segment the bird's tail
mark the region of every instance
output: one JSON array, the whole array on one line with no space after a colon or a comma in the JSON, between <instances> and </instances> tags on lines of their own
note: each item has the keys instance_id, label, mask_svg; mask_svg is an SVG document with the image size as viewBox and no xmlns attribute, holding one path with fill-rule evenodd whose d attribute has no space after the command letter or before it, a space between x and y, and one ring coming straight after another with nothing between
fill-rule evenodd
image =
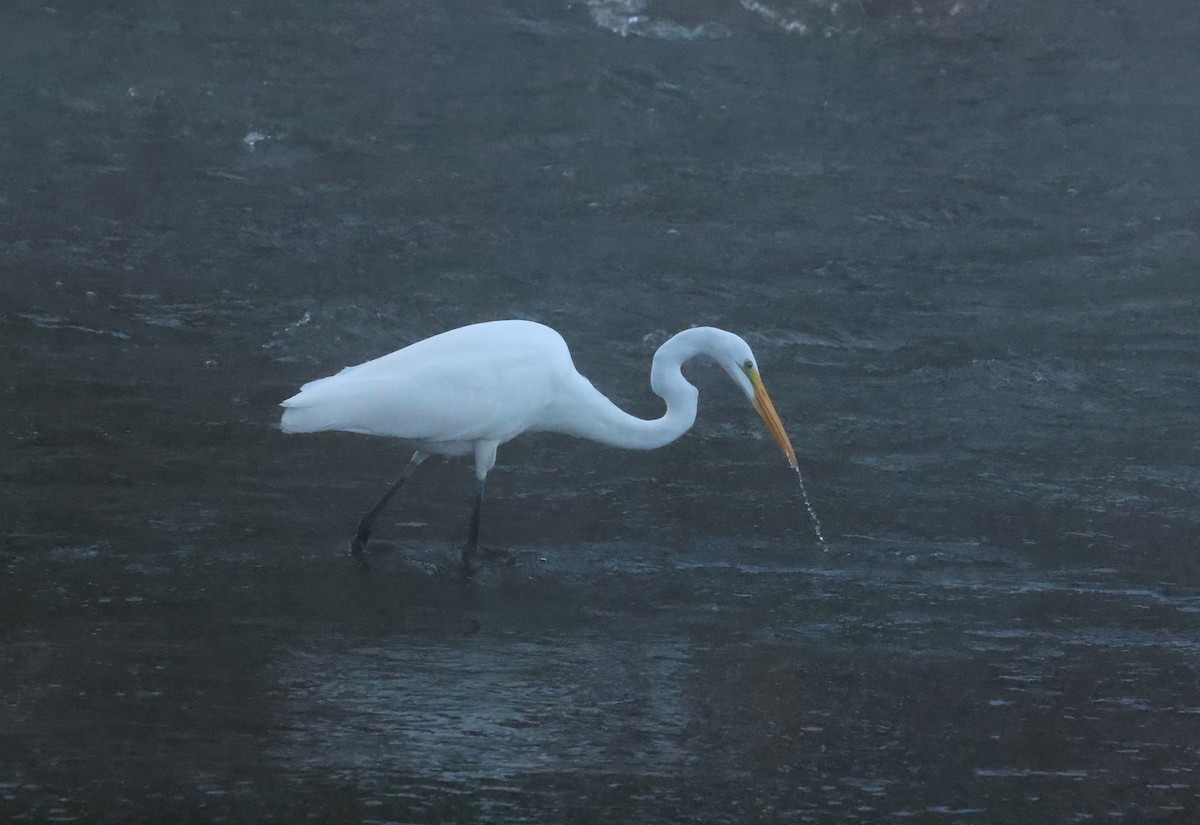
<instances>
[{"instance_id":1,"label":"bird's tail","mask_svg":"<svg viewBox=\"0 0 1200 825\"><path fill-rule=\"evenodd\" d=\"M314 412L313 408L288 407L284 412L281 418L280 425L282 432L291 434L296 433L319 432L328 428Z\"/></svg>"},{"instance_id":2,"label":"bird's tail","mask_svg":"<svg viewBox=\"0 0 1200 825\"><path fill-rule=\"evenodd\" d=\"M320 402L324 401L319 392L306 392L304 387L300 392L280 404L285 408L279 425L284 433L307 433L335 429L340 429L336 414L336 406Z\"/></svg>"},{"instance_id":3,"label":"bird's tail","mask_svg":"<svg viewBox=\"0 0 1200 825\"><path fill-rule=\"evenodd\" d=\"M281 420L281 430L286 433L304 433L334 430L357 432L370 432L369 428L363 429L362 422L372 414L375 388L371 383L345 381L346 374L355 368L349 368L341 373L304 384L298 393L280 404L285 408Z\"/></svg>"}]
</instances>

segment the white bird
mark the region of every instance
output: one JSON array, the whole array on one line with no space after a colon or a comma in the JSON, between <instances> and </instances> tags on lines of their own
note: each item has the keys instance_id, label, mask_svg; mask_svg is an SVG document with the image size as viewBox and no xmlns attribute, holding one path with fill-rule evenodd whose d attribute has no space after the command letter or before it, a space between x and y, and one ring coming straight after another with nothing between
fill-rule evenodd
<instances>
[{"instance_id":1,"label":"white bird","mask_svg":"<svg viewBox=\"0 0 1200 825\"><path fill-rule=\"evenodd\" d=\"M654 353L650 387L667 403L664 416L647 421L623 412L577 371L561 334L546 326L529 321L507 320L465 326L428 338L389 354L303 385L299 393L284 401L281 428L286 434L335 430L406 439L417 447L407 467L374 508L362 517L351 546L355 555L363 551L378 513L416 469L431 453L451 456L475 454L476 500L463 557L464 569L469 570L471 555L478 545L480 515L487 474L495 464L498 446L525 432L557 432L630 449L655 449L674 441L691 428L696 418L698 391L681 373L682 364L700 354L715 360L751 400L793 468L797 467L795 452L760 377L756 359L747 343L735 334L712 327L691 328L673 336Z\"/></svg>"}]
</instances>

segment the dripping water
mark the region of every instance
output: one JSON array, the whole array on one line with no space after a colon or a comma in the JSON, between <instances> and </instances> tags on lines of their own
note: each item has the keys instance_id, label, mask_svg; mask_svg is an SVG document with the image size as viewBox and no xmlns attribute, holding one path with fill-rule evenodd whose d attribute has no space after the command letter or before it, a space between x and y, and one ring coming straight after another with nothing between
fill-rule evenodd
<instances>
[{"instance_id":1,"label":"dripping water","mask_svg":"<svg viewBox=\"0 0 1200 825\"><path fill-rule=\"evenodd\" d=\"M811 502L807 492L802 472L798 466L793 464L792 466L796 473L800 490L805 507L812 522L816 536L821 546L822 550L828 550L828 546L824 537L820 521Z\"/></svg>"}]
</instances>

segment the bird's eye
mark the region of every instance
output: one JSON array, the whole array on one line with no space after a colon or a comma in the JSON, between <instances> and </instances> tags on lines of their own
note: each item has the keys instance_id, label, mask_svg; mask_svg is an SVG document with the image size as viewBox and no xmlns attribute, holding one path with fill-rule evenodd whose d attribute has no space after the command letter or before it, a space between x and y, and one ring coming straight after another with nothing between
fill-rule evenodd
<instances>
[{"instance_id":1,"label":"bird's eye","mask_svg":"<svg viewBox=\"0 0 1200 825\"><path fill-rule=\"evenodd\" d=\"M742 367L744 371L748 372L752 371L754 367L753 363L749 358L743 362Z\"/></svg>"}]
</instances>

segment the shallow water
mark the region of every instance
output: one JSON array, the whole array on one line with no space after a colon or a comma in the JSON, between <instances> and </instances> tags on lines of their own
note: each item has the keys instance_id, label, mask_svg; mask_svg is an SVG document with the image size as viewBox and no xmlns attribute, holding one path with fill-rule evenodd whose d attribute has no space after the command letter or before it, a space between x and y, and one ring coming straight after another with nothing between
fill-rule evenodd
<instances>
[{"instance_id":1,"label":"shallow water","mask_svg":"<svg viewBox=\"0 0 1200 825\"><path fill-rule=\"evenodd\" d=\"M1037 7L998 4L640 3L181 4L11 3L0 10L0 336L6 368L0 585L0 818L20 821L269 820L460 822L1192 822L1200 812L1200 479L1194 411L1200 383L1196 274L1200 15L1187 3ZM667 449L635 454L545 435L506 444L489 484L484 541L511 554L464 585L456 561L472 501L467 462L427 462L378 525L367 569L344 555L355 522L408 458L403 447L345 434L285 438L276 428L279 402L303 382L452 326L495 317L535 318L563 330L585 375L633 413L658 413L644 380L654 347L688 324L718 324L747 337L795 445L829 548L821 550L786 461L719 370L689 369L703 396L697 428Z\"/></svg>"}]
</instances>

